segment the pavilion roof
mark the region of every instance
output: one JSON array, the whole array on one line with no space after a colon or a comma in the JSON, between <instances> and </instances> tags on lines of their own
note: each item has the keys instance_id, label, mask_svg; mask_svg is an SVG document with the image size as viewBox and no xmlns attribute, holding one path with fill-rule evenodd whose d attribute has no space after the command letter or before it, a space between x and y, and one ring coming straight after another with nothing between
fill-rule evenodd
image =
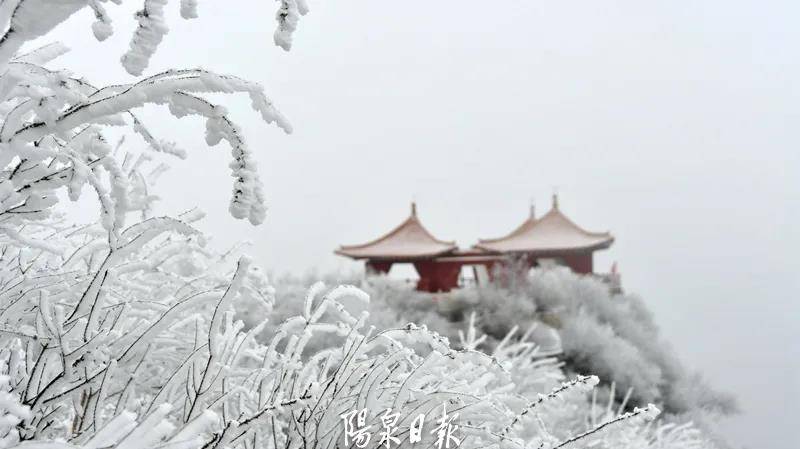
<instances>
[{"instance_id":1,"label":"pavilion roof","mask_svg":"<svg viewBox=\"0 0 800 449\"><path fill-rule=\"evenodd\" d=\"M343 245L334 253L356 259L408 260L434 257L452 252L458 249L454 241L443 241L436 238L423 226L417 216L416 205L412 203L410 216L399 225L378 239L359 245Z\"/></svg>"},{"instance_id":2,"label":"pavilion roof","mask_svg":"<svg viewBox=\"0 0 800 449\"><path fill-rule=\"evenodd\" d=\"M502 253L532 253L549 254L561 252L584 251L591 251L608 248L614 242L614 237L608 232L592 232L585 230L574 223L559 210L557 197L553 196L553 207L543 217L536 219L533 213L519 226L506 236L500 238L479 240L475 247L480 249Z\"/></svg>"}]
</instances>

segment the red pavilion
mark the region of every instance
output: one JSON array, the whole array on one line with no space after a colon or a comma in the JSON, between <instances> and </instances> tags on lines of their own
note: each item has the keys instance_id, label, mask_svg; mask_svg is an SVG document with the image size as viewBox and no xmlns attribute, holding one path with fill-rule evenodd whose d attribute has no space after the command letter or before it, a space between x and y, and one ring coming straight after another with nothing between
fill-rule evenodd
<instances>
[{"instance_id":1,"label":"red pavilion","mask_svg":"<svg viewBox=\"0 0 800 449\"><path fill-rule=\"evenodd\" d=\"M494 239L482 239L469 250L460 250L454 242L439 240L424 227L417 216L416 205L412 203L410 216L402 223L381 237L370 242L358 245L342 246L334 253L358 260L365 260L367 274L388 273L394 263L412 263L418 275L417 290L431 292L446 292L458 287L460 274L464 266L472 267L476 282L490 281L497 266L516 262L514 266L521 266L526 272L529 268L551 264L563 265L580 274L593 274L593 255L595 251L609 248L614 240L612 234L587 231L575 224L559 210L558 199L554 194L552 209L540 218L536 218L533 208L528 218L508 235Z\"/></svg>"}]
</instances>

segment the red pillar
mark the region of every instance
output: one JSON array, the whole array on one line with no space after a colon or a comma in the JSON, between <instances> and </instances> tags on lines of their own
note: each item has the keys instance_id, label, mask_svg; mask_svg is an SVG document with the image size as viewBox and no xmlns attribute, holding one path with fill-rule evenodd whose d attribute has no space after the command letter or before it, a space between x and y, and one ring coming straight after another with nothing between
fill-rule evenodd
<instances>
[{"instance_id":1,"label":"red pillar","mask_svg":"<svg viewBox=\"0 0 800 449\"><path fill-rule=\"evenodd\" d=\"M584 253L564 255L562 258L565 264L574 272L580 274L589 274L593 273L593 253L590 252Z\"/></svg>"},{"instance_id":2,"label":"red pillar","mask_svg":"<svg viewBox=\"0 0 800 449\"><path fill-rule=\"evenodd\" d=\"M417 290L429 292L447 292L458 287L458 277L460 273L462 264L458 262L448 262L420 261L413 264L420 277L417 286Z\"/></svg>"},{"instance_id":3,"label":"red pillar","mask_svg":"<svg viewBox=\"0 0 800 449\"><path fill-rule=\"evenodd\" d=\"M486 267L488 273L488 277L490 282L494 282L498 270L502 269L502 263L500 262L489 261L484 264Z\"/></svg>"},{"instance_id":4,"label":"red pillar","mask_svg":"<svg viewBox=\"0 0 800 449\"><path fill-rule=\"evenodd\" d=\"M393 264L392 262L378 261L368 260L365 265L367 274L388 274Z\"/></svg>"}]
</instances>

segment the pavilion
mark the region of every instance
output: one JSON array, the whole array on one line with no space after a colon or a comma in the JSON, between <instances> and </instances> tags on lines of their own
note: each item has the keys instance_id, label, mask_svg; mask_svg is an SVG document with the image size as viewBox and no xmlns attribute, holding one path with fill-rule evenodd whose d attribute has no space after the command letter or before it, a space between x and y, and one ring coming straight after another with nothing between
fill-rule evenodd
<instances>
[{"instance_id":1,"label":"pavilion","mask_svg":"<svg viewBox=\"0 0 800 449\"><path fill-rule=\"evenodd\" d=\"M522 261L526 269L550 263L568 266L573 272L581 274L593 274L593 255L595 251L609 248L614 241L614 237L609 232L590 232L578 226L559 210L558 197L554 194L551 209L540 218L536 218L533 206L530 216L521 224L507 235L500 238L480 240L473 248L491 253L507 255Z\"/></svg>"},{"instance_id":2,"label":"pavilion","mask_svg":"<svg viewBox=\"0 0 800 449\"><path fill-rule=\"evenodd\" d=\"M394 263L412 263L420 278L417 284L417 290L432 292L448 291L457 286L461 264L438 260L439 258L455 253L458 249L455 242L439 240L424 227L417 216L416 204L412 203L410 216L399 225L381 237L361 245L343 245L334 253L358 260L365 260L367 274L388 273Z\"/></svg>"},{"instance_id":3,"label":"pavilion","mask_svg":"<svg viewBox=\"0 0 800 449\"><path fill-rule=\"evenodd\" d=\"M412 263L419 276L417 290L429 292L447 292L459 286L459 276L463 267L472 267L477 283L491 281L497 267L513 266L526 271L531 268L551 264L563 265L580 274L593 274L593 252L611 247L614 240L612 234L586 231L574 223L559 210L558 199L554 194L551 210L537 219L533 206L528 218L506 236L493 239L482 239L470 249L460 250L453 241L438 240L423 226L417 215L416 205L412 203L410 216L399 225L381 237L360 245L342 245L335 253L352 259L365 261L367 274L387 274L395 263Z\"/></svg>"}]
</instances>

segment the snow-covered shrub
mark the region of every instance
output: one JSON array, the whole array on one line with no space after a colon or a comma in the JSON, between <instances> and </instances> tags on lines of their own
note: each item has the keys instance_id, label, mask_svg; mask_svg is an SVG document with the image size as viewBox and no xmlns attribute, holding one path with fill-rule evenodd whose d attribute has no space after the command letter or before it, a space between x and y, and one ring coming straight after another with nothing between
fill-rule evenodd
<instances>
[{"instance_id":1,"label":"snow-covered shrub","mask_svg":"<svg viewBox=\"0 0 800 449\"><path fill-rule=\"evenodd\" d=\"M456 291L451 301L458 304L458 308L465 310L464 313L473 312L477 314L482 330L495 339L501 339L515 326L526 328L540 320L536 304L525 296L512 290L499 289L492 285L488 285Z\"/></svg>"},{"instance_id":2,"label":"snow-covered shrub","mask_svg":"<svg viewBox=\"0 0 800 449\"><path fill-rule=\"evenodd\" d=\"M507 293L503 288L487 287L478 290L468 289L454 293L451 297L458 298L469 317L462 321L449 321L452 306L446 306L444 314L440 309L443 296L417 292L386 279L374 278L361 283L361 288L368 292L372 298L369 305L370 323L380 329L391 328L412 321L450 338L452 347L485 352L500 361L514 360L507 366L514 384L514 394L534 400L557 380L565 378L564 372L533 342L533 331L540 327L551 329L535 319L543 315L529 304L518 309L518 313L537 311L534 315L520 320L525 322L534 321L530 328L511 326L512 332L499 338L485 334L483 318L497 315L481 314L481 303L474 298L493 298ZM632 402L642 399L633 395L635 385L645 388L650 386L637 378L637 368L619 369L609 360L609 368L618 378L600 377L609 386L596 389L592 402L584 395L578 394L559 402L557 406L551 406L539 416L543 423L535 425L550 430L556 439L565 439L613 419L633 407ZM695 414L668 417L657 424L632 424L622 431L624 438L614 431L603 437L610 447L667 447L686 448L713 447L714 443L707 433L692 425L689 418L703 417ZM276 284L276 296L288 298L281 316L301 311L307 280L286 277ZM518 291L514 300L533 302L533 298L524 296L524 292ZM510 356L521 348L530 351L526 356L517 357ZM564 368L574 373L576 368L568 358ZM594 404L594 398L601 398L608 406L600 407ZM623 354L617 354L619 363L628 363ZM425 354L424 348L414 347L416 353ZM331 340L320 344L329 346L338 344ZM242 309L238 313L244 317L250 315ZM545 371L537 371L537 366L544 367ZM593 348L587 343L587 352ZM486 326L492 330L498 326ZM507 348L516 348L508 353ZM521 315L507 314L512 317Z\"/></svg>"},{"instance_id":3,"label":"snow-covered shrub","mask_svg":"<svg viewBox=\"0 0 800 449\"><path fill-rule=\"evenodd\" d=\"M489 337L483 346L490 349L514 327L525 329L538 322L541 334L532 338L548 351L560 347L568 371L576 373L594 373L606 384L616 383L619 400L631 388L631 404L660 402L669 413L686 413L696 409L715 412L729 413L735 410L735 402L730 396L713 390L699 376L686 369L659 334L658 327L641 299L634 295L617 295L610 293L607 285L591 277L577 275L565 269L534 270L527 278L517 278L511 283L502 286L494 284L456 290L447 295L434 295L400 287L389 279L378 277L368 279L360 286L372 296L370 308L371 320L379 329L409 322L424 324L455 342L466 319L475 312L477 327ZM279 290L301 298L304 283L297 279L288 279L276 285ZM558 328L557 341L547 344L551 340L544 331Z\"/></svg>"},{"instance_id":4,"label":"snow-covered shrub","mask_svg":"<svg viewBox=\"0 0 800 449\"><path fill-rule=\"evenodd\" d=\"M433 301L430 295L406 288L388 280L377 278L358 286L370 295L371 301L367 304L359 304L342 300L350 310L363 310L369 312L369 324L380 330L389 329L411 323L418 323L446 338L455 349L476 349L477 345L473 342L470 347L465 345L464 334L465 321L452 321L443 315L442 299ZM301 313L306 296L312 292L323 293L328 291L321 282L313 282L307 278L286 276L274 280L275 295L283 299L276 303L269 314L272 319L262 329L257 338L267 341L283 320ZM533 320L527 320L518 325L509 324L502 335L481 335L480 350L489 353L499 350L513 340L516 349L522 347L524 342L529 351L531 361L549 358L554 352L552 347L542 348L539 341L546 326ZM267 312L262 301L252 300L240 304L235 318L243 320L246 329L258 326ZM332 336L328 339L310 343L310 349L318 350L339 346L343 339ZM484 326L485 317L476 315L473 311L468 325L475 329L480 328L481 333L487 332ZM425 346L413 348L423 355L428 354ZM463 292L473 301L473 293Z\"/></svg>"},{"instance_id":5,"label":"snow-covered shrub","mask_svg":"<svg viewBox=\"0 0 800 449\"><path fill-rule=\"evenodd\" d=\"M361 288L370 293L371 299L370 312L371 322L379 328L386 328L395 326L400 323L413 322L423 324L443 335L453 342L458 342L458 332L464 328L463 323L454 323L440 312L442 305L438 299L432 300L431 295L418 292L405 286L399 286L388 279L378 277L362 284Z\"/></svg>"},{"instance_id":6,"label":"snow-covered shrub","mask_svg":"<svg viewBox=\"0 0 800 449\"><path fill-rule=\"evenodd\" d=\"M592 277L577 275L566 269L554 268L534 270L527 276L516 275L520 270L511 269L511 273L498 273L506 282L456 290L444 297L393 287L393 283L377 278L368 280L364 287L374 298L373 316L384 322L412 320L418 323L423 323L452 339L471 312L476 314L478 327L490 337L485 344L489 347L501 339L515 326L525 329L533 323L542 323L541 329L557 328L566 369L571 372L596 374L607 384L615 383L619 401L631 389L631 404L662 403L666 411L673 413L685 413L697 410L725 413L736 411L735 401L729 395L715 391L698 375L686 369L659 333L658 327L643 301L636 295L612 294L606 284ZM547 340L545 336L537 340L541 345Z\"/></svg>"},{"instance_id":7,"label":"snow-covered shrub","mask_svg":"<svg viewBox=\"0 0 800 449\"><path fill-rule=\"evenodd\" d=\"M643 358L637 347L627 340L618 338L610 325L598 322L591 316L581 311L574 316L564 318L560 333L562 340L562 346L571 369L580 370L591 368L605 379L610 379L625 389L629 388L636 392L636 399L646 398L652 401L660 399L660 386L663 382L661 371L655 364Z\"/></svg>"},{"instance_id":8,"label":"snow-covered shrub","mask_svg":"<svg viewBox=\"0 0 800 449\"><path fill-rule=\"evenodd\" d=\"M634 295L612 295L606 285L592 277L580 276L562 268L556 269L534 270L526 283L520 286L521 292L536 303L540 310L554 313L558 317L564 353L571 368L579 372L591 372L610 382L616 382L621 392L633 388L633 403L662 402L666 411L673 413L683 413L698 409L731 414L737 409L732 396L713 390L695 374L686 369L659 333L658 327L642 300Z\"/></svg>"}]
</instances>

